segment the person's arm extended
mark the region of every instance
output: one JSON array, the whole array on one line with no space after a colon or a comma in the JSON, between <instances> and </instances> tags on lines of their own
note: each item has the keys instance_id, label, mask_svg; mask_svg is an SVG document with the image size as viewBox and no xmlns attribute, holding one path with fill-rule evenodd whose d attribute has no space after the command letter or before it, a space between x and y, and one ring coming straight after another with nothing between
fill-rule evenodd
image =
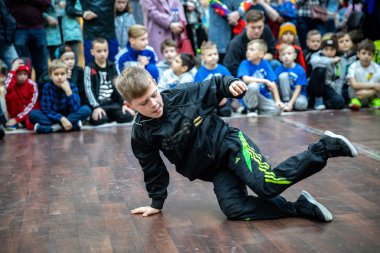
<instances>
[{"instance_id":1,"label":"person's arm extended","mask_svg":"<svg viewBox=\"0 0 380 253\"><path fill-rule=\"evenodd\" d=\"M350 84L353 89L374 89L378 91L379 91L380 83L361 82L357 82L354 77L350 77L349 80Z\"/></svg>"},{"instance_id":2,"label":"person's arm extended","mask_svg":"<svg viewBox=\"0 0 380 253\"><path fill-rule=\"evenodd\" d=\"M250 76L248 76L244 75L243 77L242 75L242 80L247 84L252 83L250 82L262 83L266 83L267 80L262 78L258 78Z\"/></svg>"},{"instance_id":3,"label":"person's arm extended","mask_svg":"<svg viewBox=\"0 0 380 253\"><path fill-rule=\"evenodd\" d=\"M142 216L150 216L148 215L159 213L163 207L165 200L167 197L167 188L169 184L169 174L159 154L159 150L153 147L148 142L143 140L143 139L140 135L136 134L137 130L134 128L132 135L132 146L133 152L140 164L142 168L144 175L144 179L148 196L152 199L151 206L145 206L134 209L131 212L135 214L142 214ZM135 128L139 128L140 126L135 125Z\"/></svg>"}]
</instances>

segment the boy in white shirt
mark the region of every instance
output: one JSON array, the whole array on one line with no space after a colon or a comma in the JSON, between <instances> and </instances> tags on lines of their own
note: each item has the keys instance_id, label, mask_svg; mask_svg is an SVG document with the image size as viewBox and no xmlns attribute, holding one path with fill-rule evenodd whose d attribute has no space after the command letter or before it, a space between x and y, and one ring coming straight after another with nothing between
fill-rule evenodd
<instances>
[{"instance_id":1,"label":"boy in white shirt","mask_svg":"<svg viewBox=\"0 0 380 253\"><path fill-rule=\"evenodd\" d=\"M373 61L372 60L375 51L375 47L374 42L368 39L364 39L358 46L357 53L359 60L355 61L349 68L347 76L350 85L349 90L350 99L349 107L354 110L358 110L364 105L368 105L374 108L380 108L380 66Z\"/></svg>"}]
</instances>

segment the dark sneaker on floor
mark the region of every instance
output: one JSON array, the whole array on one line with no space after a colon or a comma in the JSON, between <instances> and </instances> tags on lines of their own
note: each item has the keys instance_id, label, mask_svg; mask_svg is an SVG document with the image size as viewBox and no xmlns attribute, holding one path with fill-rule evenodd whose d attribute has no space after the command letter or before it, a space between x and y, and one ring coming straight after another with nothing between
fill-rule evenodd
<instances>
[{"instance_id":1,"label":"dark sneaker on floor","mask_svg":"<svg viewBox=\"0 0 380 253\"><path fill-rule=\"evenodd\" d=\"M0 139L1 141L4 137L5 136L5 132L2 124L0 124Z\"/></svg>"},{"instance_id":2,"label":"dark sneaker on floor","mask_svg":"<svg viewBox=\"0 0 380 253\"><path fill-rule=\"evenodd\" d=\"M80 131L82 128L82 121L79 120L79 121L74 124L73 125L73 129L71 130L76 131Z\"/></svg>"},{"instance_id":3,"label":"dark sneaker on floor","mask_svg":"<svg viewBox=\"0 0 380 253\"><path fill-rule=\"evenodd\" d=\"M354 157L358 155L358 153L356 149L350 141L345 137L341 135L334 134L333 132L329 131L325 131L320 140L325 146L329 154L329 157L333 157L344 156Z\"/></svg>"},{"instance_id":4,"label":"dark sneaker on floor","mask_svg":"<svg viewBox=\"0 0 380 253\"><path fill-rule=\"evenodd\" d=\"M328 222L332 221L333 218L331 212L324 206L320 203L315 200L308 192L304 191L303 190L301 194L295 203L298 215L302 217L308 218L320 221Z\"/></svg>"},{"instance_id":5,"label":"dark sneaker on floor","mask_svg":"<svg viewBox=\"0 0 380 253\"><path fill-rule=\"evenodd\" d=\"M37 133L52 133L53 131L52 127L50 126L44 126L37 123L36 125L35 123L34 130Z\"/></svg>"}]
</instances>

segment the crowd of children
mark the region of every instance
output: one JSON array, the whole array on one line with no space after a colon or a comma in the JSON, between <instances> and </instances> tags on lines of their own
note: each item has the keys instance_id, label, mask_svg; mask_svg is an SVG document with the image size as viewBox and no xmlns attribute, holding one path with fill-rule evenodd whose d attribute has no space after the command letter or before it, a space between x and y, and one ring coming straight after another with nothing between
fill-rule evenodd
<instances>
[{"instance_id":1,"label":"crowd of children","mask_svg":"<svg viewBox=\"0 0 380 253\"><path fill-rule=\"evenodd\" d=\"M201 82L218 75L235 76L247 84L248 90L243 99L222 99L215 113L224 117L230 117L233 111L243 113L253 112L266 115L279 115L284 111L313 109L317 110L350 108L357 111L364 106L380 108L380 66L372 60L376 50L374 42L368 39L355 43L349 32L344 31L322 34L317 30L308 31L304 49L299 44L297 28L292 19L284 20L278 28L277 43L265 19L269 6L265 5L264 12L257 9L241 11L246 21L246 27L230 42L226 53L219 52L217 43L205 40L195 42L200 46L196 55L181 52L178 41L167 39L160 41L160 52L156 52L149 44L149 30L146 26L136 23L128 0L115 0L115 33L120 47L114 62L109 60L110 50L109 40L101 37L92 39L90 53L94 61L86 62L84 69L78 65L78 46L81 39L77 39L78 20L69 16L64 13L65 6L61 1L45 12L48 45L51 61L48 74L40 76L37 83L31 79L32 66L29 58L19 57L14 59L9 73L2 67L3 96L6 102L0 103L0 135L3 135L3 125L8 129L22 127L40 133L60 131L80 130L84 122L95 126L110 122L124 123L133 121L136 112L127 107L114 85L114 78L121 75L123 70L132 66L142 66L152 75L160 91L173 88L182 83ZM60 42L55 43L50 36L58 25L60 30ZM192 8L186 9L186 16L192 16L193 4L189 4ZM68 33L64 26L71 24L72 33ZM163 54L164 60L158 61L157 53ZM207 3L202 2L202 14ZM172 22L178 22L173 15Z\"/></svg>"}]
</instances>

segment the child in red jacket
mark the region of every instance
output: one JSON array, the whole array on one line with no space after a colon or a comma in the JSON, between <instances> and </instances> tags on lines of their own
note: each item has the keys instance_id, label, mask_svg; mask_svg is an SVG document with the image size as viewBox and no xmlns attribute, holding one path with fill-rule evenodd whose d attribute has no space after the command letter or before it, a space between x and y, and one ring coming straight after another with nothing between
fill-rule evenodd
<instances>
[{"instance_id":1,"label":"child in red jacket","mask_svg":"<svg viewBox=\"0 0 380 253\"><path fill-rule=\"evenodd\" d=\"M297 56L295 60L295 62L299 64L304 68L305 72L307 72L307 66L305 60L305 59L302 48L298 45L296 44L296 40L297 32L296 27L293 23L289 22L284 22L280 27L279 32L279 36L278 38L279 42L276 46L276 51L274 57L274 59L279 59L279 49L282 43L293 45L292 46L295 48Z\"/></svg>"},{"instance_id":2,"label":"child in red jacket","mask_svg":"<svg viewBox=\"0 0 380 253\"><path fill-rule=\"evenodd\" d=\"M7 91L5 98L9 115L9 119L6 123L6 127L17 127L19 123L23 124L28 130L33 130L34 126L29 120L29 113L34 109L39 108L38 97L38 91L37 84L33 80L29 78L30 72L30 66L25 63L23 59L17 59L13 62L11 71L9 72L5 83Z\"/></svg>"}]
</instances>

